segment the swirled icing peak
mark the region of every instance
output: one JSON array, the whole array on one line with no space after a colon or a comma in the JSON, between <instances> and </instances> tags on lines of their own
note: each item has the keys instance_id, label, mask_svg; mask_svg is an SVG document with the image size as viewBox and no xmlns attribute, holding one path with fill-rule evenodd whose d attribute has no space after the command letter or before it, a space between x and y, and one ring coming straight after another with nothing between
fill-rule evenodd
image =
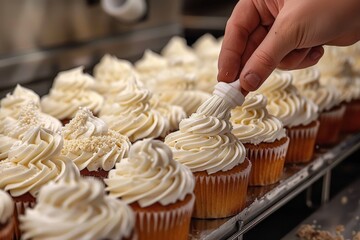
<instances>
[{"instance_id":1,"label":"swirled icing peak","mask_svg":"<svg viewBox=\"0 0 360 240\"><path fill-rule=\"evenodd\" d=\"M268 100L267 108L269 113L280 119L283 123L285 127L292 127L302 125L306 125L317 119L318 115L318 106L311 101L301 96L296 88L292 83L292 74L279 71L274 71L264 83L256 92L262 94L266 96Z\"/></svg>"},{"instance_id":2,"label":"swirled icing peak","mask_svg":"<svg viewBox=\"0 0 360 240\"><path fill-rule=\"evenodd\" d=\"M73 160L79 169L82 170L86 168L90 171L94 171L101 169L108 171L116 165L114 164L118 162L127 155L130 147L130 143L128 138L108 128L106 124L103 120L93 116L90 110L86 108L80 108L74 118L63 128L64 143L64 147L62 150L62 154Z\"/></svg>"},{"instance_id":3,"label":"swirled icing peak","mask_svg":"<svg viewBox=\"0 0 360 240\"><path fill-rule=\"evenodd\" d=\"M14 212L14 203L8 193L7 193L2 190L0 190L0 225L6 224L11 218L13 216Z\"/></svg>"},{"instance_id":4,"label":"swirled icing peak","mask_svg":"<svg viewBox=\"0 0 360 240\"><path fill-rule=\"evenodd\" d=\"M107 123L110 128L124 135L128 136L131 142L141 139L150 137L154 138L163 137L168 133L170 128L169 121L166 117L162 115L156 110L151 108L150 102L151 94L149 90L132 81L124 81L124 90L115 96L111 102L105 105L100 113L100 117Z\"/></svg>"},{"instance_id":5,"label":"swirled icing peak","mask_svg":"<svg viewBox=\"0 0 360 240\"><path fill-rule=\"evenodd\" d=\"M79 107L87 107L96 114L100 111L104 101L103 97L94 91L92 89L95 83L93 78L88 74L83 73L83 67L79 67L74 69L62 72L60 72L54 81L52 89L50 90L50 94L43 97L41 103L43 111L59 119L70 119L74 117Z\"/></svg>"},{"instance_id":6,"label":"swirled icing peak","mask_svg":"<svg viewBox=\"0 0 360 240\"><path fill-rule=\"evenodd\" d=\"M168 63L166 59L160 55L148 49L147 49L141 59L135 63L136 70L141 73L149 73L157 71L159 71L168 67Z\"/></svg>"},{"instance_id":7,"label":"swirled icing peak","mask_svg":"<svg viewBox=\"0 0 360 240\"><path fill-rule=\"evenodd\" d=\"M269 114L266 108L267 100L262 94L256 94L256 95L247 97L243 105L236 108L232 110L230 119L233 126L233 134L243 143L250 143L256 145L263 142L273 142L282 138L286 137L286 133L282 123L275 117Z\"/></svg>"},{"instance_id":8,"label":"swirled icing peak","mask_svg":"<svg viewBox=\"0 0 360 240\"><path fill-rule=\"evenodd\" d=\"M202 36L194 43L193 47L195 51L195 52L202 60L209 61L215 61L217 60L220 53L221 45L222 44L217 41L217 39L212 36L213 35L207 33Z\"/></svg>"},{"instance_id":9,"label":"swirled icing peak","mask_svg":"<svg viewBox=\"0 0 360 240\"><path fill-rule=\"evenodd\" d=\"M63 143L62 137L59 133L54 133L46 129L39 126L29 128L20 141L15 142L8 152L8 159L0 162L0 188L10 192L11 195L15 197L20 196L29 192L32 196L36 196L41 186L42 186L51 180L57 180L66 171L65 164L69 159L59 156Z\"/></svg>"},{"instance_id":10,"label":"swirled icing peak","mask_svg":"<svg viewBox=\"0 0 360 240\"><path fill-rule=\"evenodd\" d=\"M138 202L141 207L146 207L156 203L159 203L165 206L185 199L186 195L193 193L195 183L194 178L190 170L181 164L173 160L171 149L159 140L146 139L145 140L136 142L131 149L129 154L129 158L122 161L116 165L116 169L110 171L108 179L105 179L110 196L118 197L128 203Z\"/></svg>"},{"instance_id":11,"label":"swirled icing peak","mask_svg":"<svg viewBox=\"0 0 360 240\"><path fill-rule=\"evenodd\" d=\"M175 66L184 66L193 65L198 63L198 59L196 55L193 51L187 44L185 39L178 36L174 36L168 43L161 52L164 57L168 59L170 65Z\"/></svg>"},{"instance_id":12,"label":"swirled icing peak","mask_svg":"<svg viewBox=\"0 0 360 240\"><path fill-rule=\"evenodd\" d=\"M206 171L210 174L220 171L226 171L231 169L244 161L246 153L244 146L241 143L231 132L232 128L229 120L231 107L226 101L215 95L201 105L197 111L188 118L181 121L179 131L170 134L165 138L165 143L170 146L174 154L174 159L187 166L194 172L202 171Z\"/></svg>"},{"instance_id":13,"label":"swirled icing peak","mask_svg":"<svg viewBox=\"0 0 360 240\"><path fill-rule=\"evenodd\" d=\"M304 69L291 71L293 78L293 82L301 94L315 103L319 108L320 112L327 110L329 110L333 107L339 104L341 100L339 92L335 88L330 85L321 85L319 79L320 81L320 73L318 69L313 67Z\"/></svg>"},{"instance_id":14,"label":"swirled icing peak","mask_svg":"<svg viewBox=\"0 0 360 240\"><path fill-rule=\"evenodd\" d=\"M1 106L0 111L0 115L14 118L18 118L21 107L31 101L35 104L35 105L40 106L40 97L33 91L24 87L17 85L14 90L13 93L8 93L5 98L1 99L0 104Z\"/></svg>"},{"instance_id":15,"label":"swirled icing peak","mask_svg":"<svg viewBox=\"0 0 360 240\"><path fill-rule=\"evenodd\" d=\"M135 220L134 214L130 208L121 201L105 195L104 186L100 181L94 178L82 178L77 170L71 166L68 166L68 170L58 182L51 182L45 186L40 190L35 208L26 210L25 215L20 217L21 225L21 229L23 233L23 239L51 239L55 240L70 239L74 240L103 239L116 240L130 237L134 228Z\"/></svg>"}]
</instances>

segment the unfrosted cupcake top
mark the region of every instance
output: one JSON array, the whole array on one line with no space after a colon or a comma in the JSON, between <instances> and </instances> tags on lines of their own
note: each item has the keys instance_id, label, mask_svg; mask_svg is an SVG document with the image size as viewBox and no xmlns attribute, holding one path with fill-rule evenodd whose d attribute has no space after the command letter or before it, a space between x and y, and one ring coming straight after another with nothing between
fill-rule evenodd
<instances>
[{"instance_id":1,"label":"unfrosted cupcake top","mask_svg":"<svg viewBox=\"0 0 360 240\"><path fill-rule=\"evenodd\" d=\"M296 70L292 71L293 78L293 82L301 94L315 103L319 108L319 113L324 111L329 110L340 103L340 99L339 92L335 88L330 85L321 85L319 80L320 78L320 72L315 68L305 68L307 69Z\"/></svg>"},{"instance_id":2,"label":"unfrosted cupcake top","mask_svg":"<svg viewBox=\"0 0 360 240\"><path fill-rule=\"evenodd\" d=\"M1 107L0 109L0 113L3 117L8 116L6 117L18 118L20 111L22 106L32 101L35 105L40 106L40 97L33 91L29 89L23 87L19 85L17 85L13 92L14 93L8 93L5 98L1 99L0 103Z\"/></svg>"},{"instance_id":3,"label":"unfrosted cupcake top","mask_svg":"<svg viewBox=\"0 0 360 240\"><path fill-rule=\"evenodd\" d=\"M83 67L79 67L77 68L59 73L55 79L51 90L50 91L49 95L44 96L41 101L42 110L47 113L61 120L64 119L70 119L74 117L79 107L87 107L95 113L99 112L103 104L103 97L91 89L93 88L95 83L93 78L88 74L83 73Z\"/></svg>"},{"instance_id":4,"label":"unfrosted cupcake top","mask_svg":"<svg viewBox=\"0 0 360 240\"><path fill-rule=\"evenodd\" d=\"M256 94L256 95L247 97L245 101L242 106L239 106L232 110L230 120L233 126L232 133L243 143L250 143L256 145L263 142L267 143L271 143L282 138L286 137L286 133L284 128L282 122L274 116L268 113L266 108L267 100L262 94Z\"/></svg>"},{"instance_id":5,"label":"unfrosted cupcake top","mask_svg":"<svg viewBox=\"0 0 360 240\"><path fill-rule=\"evenodd\" d=\"M169 131L170 126L167 118L154 109L151 108L150 102L151 95L150 91L132 81L127 81L125 84L125 90L122 91L113 98L117 100L107 104L106 103L100 113L100 117L107 123L110 128L128 137L132 143L137 140L145 138L153 138L164 137Z\"/></svg>"},{"instance_id":6,"label":"unfrosted cupcake top","mask_svg":"<svg viewBox=\"0 0 360 240\"><path fill-rule=\"evenodd\" d=\"M135 63L136 70L141 73L144 74L149 74L160 71L168 67L168 63L166 59L160 55L148 49L147 49L141 59Z\"/></svg>"},{"instance_id":7,"label":"unfrosted cupcake top","mask_svg":"<svg viewBox=\"0 0 360 240\"><path fill-rule=\"evenodd\" d=\"M195 182L193 175L189 169L178 162L174 161L170 148L160 141L149 139L137 142L133 145L130 151L129 158L125 159L116 165L116 169L110 171L108 179L105 180L110 196L120 198L127 203L133 203L137 202L142 208L147 207L153 204L158 203L165 206L171 204L184 200L187 195L193 193Z\"/></svg>"},{"instance_id":8,"label":"unfrosted cupcake top","mask_svg":"<svg viewBox=\"0 0 360 240\"><path fill-rule=\"evenodd\" d=\"M14 204L11 197L10 197L8 193L5 192L0 189L0 225L5 224L10 220L14 213Z\"/></svg>"},{"instance_id":9,"label":"unfrosted cupcake top","mask_svg":"<svg viewBox=\"0 0 360 240\"><path fill-rule=\"evenodd\" d=\"M110 89L112 84L123 80L128 78L132 78L134 74L134 69L132 65L129 61L120 59L112 55L106 54L101 60L94 68L94 76L96 80L96 91L100 92L101 94L106 95Z\"/></svg>"},{"instance_id":10,"label":"unfrosted cupcake top","mask_svg":"<svg viewBox=\"0 0 360 240\"><path fill-rule=\"evenodd\" d=\"M161 52L163 56L167 59L168 59L170 65L173 66L177 67L188 68L186 67L192 68L198 63L198 59L196 55L193 51L187 44L185 39L177 36L174 36L168 43Z\"/></svg>"},{"instance_id":11,"label":"unfrosted cupcake top","mask_svg":"<svg viewBox=\"0 0 360 240\"><path fill-rule=\"evenodd\" d=\"M63 129L64 143L64 147L62 150L62 154L73 160L79 169L82 170L86 168L90 171L94 171L101 169L108 171L114 167L117 162L127 156L131 144L130 143L128 138L108 128L106 124L103 120L93 116L90 110L86 108L80 108L75 116Z\"/></svg>"},{"instance_id":12,"label":"unfrosted cupcake top","mask_svg":"<svg viewBox=\"0 0 360 240\"><path fill-rule=\"evenodd\" d=\"M126 204L119 200L105 195L104 186L100 181L94 178L82 178L77 170L71 166L68 166L68 170L58 182L52 182L42 187L37 198L37 203L34 209L27 208L25 214L20 217L22 236L23 239L46 239L61 240L65 239L72 240L105 239L114 240L129 238L133 231L135 223L135 217L133 212Z\"/></svg>"},{"instance_id":13,"label":"unfrosted cupcake top","mask_svg":"<svg viewBox=\"0 0 360 240\"><path fill-rule=\"evenodd\" d=\"M213 35L207 33L202 36L194 43L193 47L198 57L205 61L216 61L218 58L220 53L221 47L221 43L217 41L217 39L212 36Z\"/></svg>"},{"instance_id":14,"label":"unfrosted cupcake top","mask_svg":"<svg viewBox=\"0 0 360 240\"><path fill-rule=\"evenodd\" d=\"M59 156L63 143L62 137L59 133L54 133L49 130L36 126L29 129L20 140L14 143L8 153L8 159L0 162L0 189L3 189L9 192L13 197L17 197L30 192L31 196L36 196L41 186L52 180L56 180L63 175L66 170L65 163L69 159Z\"/></svg>"},{"instance_id":15,"label":"unfrosted cupcake top","mask_svg":"<svg viewBox=\"0 0 360 240\"><path fill-rule=\"evenodd\" d=\"M309 100L299 94L296 88L292 83L292 77L290 73L287 73L278 71L274 71L264 83L256 92L263 94L267 97L268 101L267 108L269 113L273 115L282 121L285 127L292 127L302 125L306 125L310 123L318 118L318 108L316 104Z\"/></svg>"},{"instance_id":16,"label":"unfrosted cupcake top","mask_svg":"<svg viewBox=\"0 0 360 240\"><path fill-rule=\"evenodd\" d=\"M165 139L165 143L170 146L174 154L174 159L189 167L192 172L207 171L208 175L221 171L228 171L244 161L246 153L245 148L237 138L231 133L232 127L229 121L230 117L230 111L231 107L224 101L215 95L198 108L198 110L188 118L181 121L179 131L169 134Z\"/></svg>"}]
</instances>

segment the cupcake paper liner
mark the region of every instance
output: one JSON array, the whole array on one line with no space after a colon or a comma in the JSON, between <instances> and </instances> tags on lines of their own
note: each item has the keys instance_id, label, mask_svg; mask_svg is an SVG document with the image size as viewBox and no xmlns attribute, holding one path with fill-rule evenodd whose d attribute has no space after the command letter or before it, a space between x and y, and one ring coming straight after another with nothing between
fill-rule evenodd
<instances>
[{"instance_id":1,"label":"cupcake paper liner","mask_svg":"<svg viewBox=\"0 0 360 240\"><path fill-rule=\"evenodd\" d=\"M346 105L346 109L343 120L342 128L342 132L349 133L354 133L360 131L360 100L354 100L352 101Z\"/></svg>"},{"instance_id":2,"label":"cupcake paper liner","mask_svg":"<svg viewBox=\"0 0 360 240\"><path fill-rule=\"evenodd\" d=\"M311 161L314 152L315 142L317 134L319 127L319 121L315 121L305 126L303 126L288 128L288 135L290 139L289 147L287 153L285 163L303 163Z\"/></svg>"},{"instance_id":3,"label":"cupcake paper liner","mask_svg":"<svg viewBox=\"0 0 360 240\"><path fill-rule=\"evenodd\" d=\"M36 202L35 197L33 201L26 201L22 202L22 201L15 200L15 210L14 219L15 223L14 228L14 233L15 239L20 239L21 235L20 224L19 220L19 216L24 214L26 208L32 208L35 206Z\"/></svg>"},{"instance_id":4,"label":"cupcake paper liner","mask_svg":"<svg viewBox=\"0 0 360 240\"><path fill-rule=\"evenodd\" d=\"M317 137L316 140L316 144L323 146L332 145L337 143L339 139L340 131L341 131L342 123L346 107L343 105L341 106L333 109L329 111L324 112L320 114L319 119L320 124Z\"/></svg>"},{"instance_id":5,"label":"cupcake paper liner","mask_svg":"<svg viewBox=\"0 0 360 240\"><path fill-rule=\"evenodd\" d=\"M245 161L232 169L224 172L219 172L209 175L205 172L194 172L196 182L194 191L196 196L195 207L193 217L198 218L222 218L234 215L240 212L245 207L249 177L251 168L251 163L247 158Z\"/></svg>"},{"instance_id":6,"label":"cupcake paper liner","mask_svg":"<svg viewBox=\"0 0 360 240\"><path fill-rule=\"evenodd\" d=\"M163 206L159 204L145 208L141 208L140 206L132 204L131 205L136 215L136 228L138 235L138 240L153 240L184 239L184 240L188 239L190 224L191 217L194 205L195 199L194 195L192 194L186 197L183 201L173 204L167 206Z\"/></svg>"},{"instance_id":7,"label":"cupcake paper liner","mask_svg":"<svg viewBox=\"0 0 360 240\"><path fill-rule=\"evenodd\" d=\"M247 151L247 156L251 162L252 166L249 179L249 186L263 186L275 183L279 181L282 175L284 167L285 159L289 144L289 139L287 136L283 141L278 140L280 145L274 142L273 147L271 143L264 143L264 149L261 145L259 146L249 146L249 144L244 144Z\"/></svg>"},{"instance_id":8,"label":"cupcake paper liner","mask_svg":"<svg viewBox=\"0 0 360 240\"><path fill-rule=\"evenodd\" d=\"M3 240L10 240L14 239L14 232L15 222L15 218L14 216L9 219L9 221L1 228L0 226L0 239Z\"/></svg>"}]
</instances>

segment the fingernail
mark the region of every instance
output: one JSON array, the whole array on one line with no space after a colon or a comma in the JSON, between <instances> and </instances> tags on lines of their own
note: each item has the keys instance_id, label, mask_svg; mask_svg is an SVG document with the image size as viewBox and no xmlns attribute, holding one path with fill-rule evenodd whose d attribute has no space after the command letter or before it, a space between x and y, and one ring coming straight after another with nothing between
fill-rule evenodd
<instances>
[{"instance_id":1,"label":"fingernail","mask_svg":"<svg viewBox=\"0 0 360 240\"><path fill-rule=\"evenodd\" d=\"M261 82L261 80L259 76L257 74L253 73L249 73L245 75L244 80L245 80L247 85L251 87L251 90L256 90L259 86ZM250 90L249 88L248 90Z\"/></svg>"},{"instance_id":2,"label":"fingernail","mask_svg":"<svg viewBox=\"0 0 360 240\"><path fill-rule=\"evenodd\" d=\"M315 51L310 54L310 58L315 61L319 59L322 55L322 53L318 51Z\"/></svg>"}]
</instances>

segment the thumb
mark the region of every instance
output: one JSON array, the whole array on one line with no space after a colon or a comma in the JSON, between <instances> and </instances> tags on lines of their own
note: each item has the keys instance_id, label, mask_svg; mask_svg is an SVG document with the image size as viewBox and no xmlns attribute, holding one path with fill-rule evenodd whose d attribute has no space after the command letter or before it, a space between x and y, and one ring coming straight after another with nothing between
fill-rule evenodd
<instances>
[{"instance_id":1,"label":"thumb","mask_svg":"<svg viewBox=\"0 0 360 240\"><path fill-rule=\"evenodd\" d=\"M291 33L290 29L293 29L293 26L289 27L285 26L287 24L286 21L282 21L278 16L273 25L268 33L264 39L252 54L248 60L245 64L240 76L241 88L247 91L253 91L257 90L260 86L267 78L271 73L278 65L284 57L296 47L295 40L295 34Z\"/></svg>"}]
</instances>

